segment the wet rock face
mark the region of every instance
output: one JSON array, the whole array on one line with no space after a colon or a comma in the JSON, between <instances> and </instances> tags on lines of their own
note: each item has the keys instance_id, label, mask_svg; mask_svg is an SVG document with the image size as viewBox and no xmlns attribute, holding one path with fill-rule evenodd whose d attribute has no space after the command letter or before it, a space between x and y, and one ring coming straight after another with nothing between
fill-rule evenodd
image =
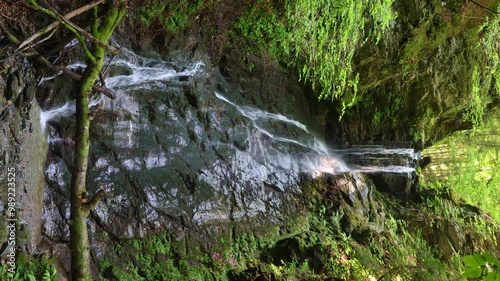
<instances>
[{"instance_id":1,"label":"wet rock face","mask_svg":"<svg viewBox=\"0 0 500 281\"><path fill-rule=\"evenodd\" d=\"M44 174L43 170L47 148L47 144L39 122L40 109L37 102L34 98L35 84L32 71L21 63L11 67L7 74L0 78L0 129L2 137L0 141L0 245L7 241L7 225L10 219L16 219L16 246L25 249L29 252L33 252L40 239L41 217L44 183L43 185ZM14 214L11 208L14 203Z\"/></svg>"},{"instance_id":2,"label":"wet rock face","mask_svg":"<svg viewBox=\"0 0 500 281\"><path fill-rule=\"evenodd\" d=\"M239 224L245 228L279 222L296 208L293 198L299 192L299 174L311 171L307 160L315 158L319 153L314 149L315 139L303 124L281 115L255 108L237 85L230 84L214 69L199 62L202 56L194 57L189 61L166 61L142 58L130 53L126 59L117 60L111 71L114 75L106 80L106 84L116 92L117 100L106 100L94 109L91 131L91 150L87 183L91 194L102 188L110 194L92 212L92 229L104 230L115 238L136 238L167 229L181 234L187 229L197 229L201 231L227 224ZM46 174L48 187L45 198L44 218L44 234L57 241L68 241L69 204L66 199L69 189L73 143L71 139L72 123L61 118L51 129L55 131L51 144L51 155ZM252 96L264 104L267 93ZM295 106L283 100L283 107ZM273 101L273 109L279 107ZM269 95L270 100L277 97Z\"/></svg>"}]
</instances>

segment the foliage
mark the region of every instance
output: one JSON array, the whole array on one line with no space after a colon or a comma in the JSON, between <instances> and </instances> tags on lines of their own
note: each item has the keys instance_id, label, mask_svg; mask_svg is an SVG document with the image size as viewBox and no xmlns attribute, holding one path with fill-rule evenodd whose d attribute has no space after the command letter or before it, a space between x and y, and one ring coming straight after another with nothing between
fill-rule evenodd
<instances>
[{"instance_id":1,"label":"foliage","mask_svg":"<svg viewBox=\"0 0 500 281\"><path fill-rule=\"evenodd\" d=\"M472 73L471 82L471 94L470 102L468 106L464 115L464 119L471 122L474 128L481 126L483 121L483 116L486 106L484 99L484 93L481 93L480 88L480 76L478 66L476 65Z\"/></svg>"},{"instance_id":2,"label":"foliage","mask_svg":"<svg viewBox=\"0 0 500 281\"><path fill-rule=\"evenodd\" d=\"M275 59L283 58L284 52L283 43L287 36L286 26L282 22L280 18L279 12L275 11L266 0L259 0L257 5L251 7L243 17L242 17L236 22L234 27L240 35L249 40L249 44L260 53L263 55L270 55Z\"/></svg>"},{"instance_id":3,"label":"foliage","mask_svg":"<svg viewBox=\"0 0 500 281\"><path fill-rule=\"evenodd\" d=\"M365 32L365 18L366 12L370 15L375 27L374 36L378 42L381 38L381 34L389 27L389 22L395 18L391 8L392 1L344 1L340 3L336 1L315 1L299 0L287 12L290 28L290 32L285 45L286 49L299 58L305 58L305 62L301 70L301 78L314 84L318 82L321 87L320 98L336 99L342 97L347 89L352 89L355 97L360 74L353 74L352 61L356 50L359 45L366 41ZM349 106L352 99L344 101L344 108Z\"/></svg>"},{"instance_id":4,"label":"foliage","mask_svg":"<svg viewBox=\"0 0 500 281\"><path fill-rule=\"evenodd\" d=\"M497 189L500 184L500 177L499 173L500 161L500 144L498 141L500 132L498 130L500 120L498 114L490 116L482 127L478 128L474 131L468 131L458 132L429 148L423 151L423 155L431 157L432 163L422 173L424 181L431 187L435 187L448 186L457 194L468 203L479 207L488 213L496 220L500 222L500 211L498 207L500 203L500 194Z\"/></svg>"},{"instance_id":5,"label":"foliage","mask_svg":"<svg viewBox=\"0 0 500 281\"><path fill-rule=\"evenodd\" d=\"M345 0L340 2L332 0L326 1L311 1L307 0L285 1L283 5L273 6L269 0L260 0L256 6L251 8L247 15L241 18L235 28L250 41L257 42L258 46L270 46L269 52L285 64L300 70L300 76L303 81L310 82L319 92L319 99L342 99L343 109L353 106L360 74L353 73L352 61L357 48L371 38L378 42L396 16L391 7L393 0L364 1ZM368 28L367 21L371 22L372 28ZM348 92L352 93L349 97Z\"/></svg>"},{"instance_id":6,"label":"foliage","mask_svg":"<svg viewBox=\"0 0 500 281\"><path fill-rule=\"evenodd\" d=\"M383 104L386 106L380 108L376 107L375 112L373 116L372 123L377 126L381 126L384 123L389 123L391 128L396 128L400 123L399 115L398 114L403 107L403 101L401 97L390 92L387 96L387 102Z\"/></svg>"},{"instance_id":7,"label":"foliage","mask_svg":"<svg viewBox=\"0 0 500 281\"><path fill-rule=\"evenodd\" d=\"M171 0L167 1L155 0L146 0L141 6L138 13L140 21L147 26L151 26L155 22L170 32L176 32L183 29L189 24L189 20L192 19L195 14L199 13L202 7L203 0L185 0L175 1Z\"/></svg>"},{"instance_id":8,"label":"foliage","mask_svg":"<svg viewBox=\"0 0 500 281\"><path fill-rule=\"evenodd\" d=\"M479 32L483 34L478 47L483 49L487 59L487 64L486 69L489 73L495 80L495 86L496 94L500 96L500 58L499 54L500 50L500 17L496 16L491 19L487 17L484 23L481 27Z\"/></svg>"},{"instance_id":9,"label":"foliage","mask_svg":"<svg viewBox=\"0 0 500 281\"><path fill-rule=\"evenodd\" d=\"M464 277L471 278L475 278L484 277L484 281L495 281L500 280L500 263L498 259L489 253L486 252L481 254L466 255L462 259L465 265Z\"/></svg>"},{"instance_id":10,"label":"foliage","mask_svg":"<svg viewBox=\"0 0 500 281\"><path fill-rule=\"evenodd\" d=\"M41 257L38 258L26 256L23 252L17 255L16 266L16 273L14 274L8 273L7 268L8 268L7 264L2 264L0 267L0 280L13 281L56 281L56 269L54 265L54 260Z\"/></svg>"}]
</instances>

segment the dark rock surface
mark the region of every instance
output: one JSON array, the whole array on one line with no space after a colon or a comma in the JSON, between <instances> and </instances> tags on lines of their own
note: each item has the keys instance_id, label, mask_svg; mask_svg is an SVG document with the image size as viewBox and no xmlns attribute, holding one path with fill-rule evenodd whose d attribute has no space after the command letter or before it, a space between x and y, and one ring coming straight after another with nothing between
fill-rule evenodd
<instances>
[{"instance_id":1,"label":"dark rock surface","mask_svg":"<svg viewBox=\"0 0 500 281\"><path fill-rule=\"evenodd\" d=\"M0 79L0 128L1 132L0 147L0 228L0 244L7 242L7 225L13 218L16 222L16 246L29 252L34 253L41 238L41 219L44 185L44 170L47 148L46 138L41 129L39 117L40 109L35 97L35 84L33 70L27 67L27 64L21 62L3 69L7 72ZM9 205L12 192L15 194L15 214L11 216ZM15 186L15 191L8 188Z\"/></svg>"}]
</instances>

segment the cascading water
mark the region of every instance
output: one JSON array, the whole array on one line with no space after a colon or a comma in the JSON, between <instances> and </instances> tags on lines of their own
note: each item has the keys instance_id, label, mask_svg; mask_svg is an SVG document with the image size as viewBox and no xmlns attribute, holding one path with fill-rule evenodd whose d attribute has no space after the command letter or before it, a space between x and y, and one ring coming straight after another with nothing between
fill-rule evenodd
<instances>
[{"instance_id":1,"label":"cascading water","mask_svg":"<svg viewBox=\"0 0 500 281\"><path fill-rule=\"evenodd\" d=\"M71 101L61 106L55 107L51 109L45 111L41 111L40 116L40 122L42 130L45 130L48 122L52 120L57 120L58 118L71 116L71 115L75 114L76 110L76 106L75 102ZM104 99L100 96L91 99L89 103L89 109L101 103Z\"/></svg>"},{"instance_id":2,"label":"cascading water","mask_svg":"<svg viewBox=\"0 0 500 281\"><path fill-rule=\"evenodd\" d=\"M290 119L280 114L271 113L255 108L247 106L239 106L225 98L222 94L215 92L217 98L229 104L235 108L244 116L251 120L254 127L258 133L270 139L275 142L284 143L300 146L305 149L305 152L295 155L290 155L298 165L301 172L310 173L316 176L322 173L329 173L334 174L348 172L349 170L340 158L337 158L330 155L323 143L318 140L313 134L311 134L305 125L295 120ZM289 124L303 131L303 140L293 139L276 135L270 132L268 129L264 128L265 124L271 122L275 122ZM271 162L271 157L268 152L269 147L264 147L260 142L257 147L262 155L266 158L266 162ZM271 156L276 158L276 155Z\"/></svg>"},{"instance_id":3,"label":"cascading water","mask_svg":"<svg viewBox=\"0 0 500 281\"><path fill-rule=\"evenodd\" d=\"M283 115L234 102L238 92L227 85L223 78L212 70L205 68L203 62L173 62L141 57L125 50L124 57L114 61L110 67L110 77L104 82L117 95L115 100L104 100L96 111L91 128L92 145L88 178L90 187L111 192L114 196L97 206L95 214L101 224L121 219L123 213L133 213L135 217L116 225L116 232L127 237L140 236L149 228L169 224L172 217L178 217L195 224L203 224L226 220L237 220L261 215L271 219L280 217L285 212L292 194L300 192L299 184L301 175L305 172L315 177L324 173L336 174L354 171L369 172L376 171L409 172L398 165L378 167L374 165L349 166L344 163L343 157L356 155L368 157L376 151L379 155L389 151L379 148L353 148L337 150L328 148L311 133L304 124ZM64 161L56 155L72 148L64 149L68 144L61 142L52 148L61 151L52 157L47 176L49 184L59 190L68 185L61 175L69 173ZM43 128L47 121L74 114L74 104L69 103L62 107L44 111L41 118ZM67 210L51 211L66 205L57 203L57 192L46 197L53 203L48 203L45 210L48 217L67 214ZM51 79L46 79L44 83L50 83ZM46 226L56 232L55 227ZM83 67L80 63L73 67Z\"/></svg>"},{"instance_id":4,"label":"cascading water","mask_svg":"<svg viewBox=\"0 0 500 281\"><path fill-rule=\"evenodd\" d=\"M331 152L335 153L348 162L352 171L364 173L406 173L410 176L415 170L415 165L421 155L415 152L413 148L389 148L378 145L359 145L334 149L330 149Z\"/></svg>"}]
</instances>

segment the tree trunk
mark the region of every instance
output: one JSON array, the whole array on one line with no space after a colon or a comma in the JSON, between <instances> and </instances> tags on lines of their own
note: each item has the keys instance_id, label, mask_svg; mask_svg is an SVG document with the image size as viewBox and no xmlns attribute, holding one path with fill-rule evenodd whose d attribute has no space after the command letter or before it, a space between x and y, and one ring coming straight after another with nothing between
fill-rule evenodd
<instances>
[{"instance_id":1,"label":"tree trunk","mask_svg":"<svg viewBox=\"0 0 500 281\"><path fill-rule=\"evenodd\" d=\"M71 254L72 258L71 263L71 275L73 281L80 280L92 280L91 276L89 243L87 225L87 219L92 208L97 204L98 200L104 196L104 192L100 191L92 200L88 200L88 193L86 187L86 180L89 150L89 128L90 124L89 115L89 97L92 92L93 85L98 78L103 64L105 52L104 48L99 44L93 44L92 55L87 58L87 67L83 75L76 99L76 118L75 141L75 166L72 177L71 190L70 243ZM125 13L125 8L118 5L111 0L107 2L107 11L102 19L97 18L97 11L94 7L94 23L92 29L92 35L106 45L114 30Z\"/></svg>"},{"instance_id":2,"label":"tree trunk","mask_svg":"<svg viewBox=\"0 0 500 281\"><path fill-rule=\"evenodd\" d=\"M87 219L89 212L86 206L87 193L86 188L86 178L88 162L89 146L89 111L88 106L89 100L88 95L92 92L92 87L98 76L102 66L102 62L95 65L88 65L85 73L83 77L76 101L75 164L72 178L71 193L70 242L70 246L72 254L72 260L71 264L72 272L72 280L91 280L89 247L87 227Z\"/></svg>"}]
</instances>

